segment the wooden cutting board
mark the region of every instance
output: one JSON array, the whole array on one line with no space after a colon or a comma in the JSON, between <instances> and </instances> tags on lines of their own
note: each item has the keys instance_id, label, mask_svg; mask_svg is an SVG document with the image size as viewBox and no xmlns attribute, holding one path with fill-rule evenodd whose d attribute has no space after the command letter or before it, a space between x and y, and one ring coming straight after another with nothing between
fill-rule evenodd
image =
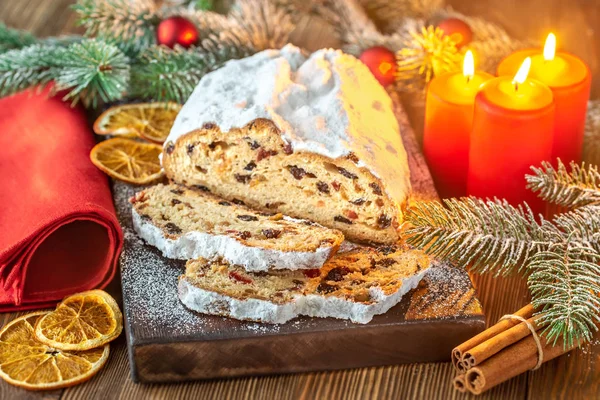
<instances>
[{"instance_id":1,"label":"wooden cutting board","mask_svg":"<svg viewBox=\"0 0 600 400\"><path fill-rule=\"evenodd\" d=\"M466 271L443 263L436 263L417 288L406 295L399 304L383 315L376 316L369 324L363 325L342 320L301 317L280 326L238 321L222 317L203 315L188 310L178 301L176 289L178 276L183 273L185 262L166 259L154 248L144 243L133 231L128 199L138 188L117 182L113 185L117 212L125 234L125 246L120 260L126 333L132 377L135 382L169 382L186 380L338 369L416 362L447 361L453 347L484 329L485 324L481 307ZM394 95L396 113L408 155L415 200L432 200L437 198L431 177L405 114Z\"/></svg>"}]
</instances>

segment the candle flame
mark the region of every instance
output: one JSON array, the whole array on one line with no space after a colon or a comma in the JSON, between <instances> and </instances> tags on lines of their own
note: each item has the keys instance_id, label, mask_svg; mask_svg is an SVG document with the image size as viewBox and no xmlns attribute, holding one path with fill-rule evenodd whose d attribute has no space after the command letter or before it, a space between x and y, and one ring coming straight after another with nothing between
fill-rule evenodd
<instances>
[{"instance_id":1,"label":"candle flame","mask_svg":"<svg viewBox=\"0 0 600 400\"><path fill-rule=\"evenodd\" d=\"M469 79L473 77L475 72L474 65L474 61L473 54L471 50L468 50L465 55L463 62L463 75Z\"/></svg>"},{"instance_id":2,"label":"candle flame","mask_svg":"<svg viewBox=\"0 0 600 400\"><path fill-rule=\"evenodd\" d=\"M512 82L514 83L516 88L518 85L524 83L527 78L531 64L531 58L527 57L523 62L514 77Z\"/></svg>"},{"instance_id":3,"label":"candle flame","mask_svg":"<svg viewBox=\"0 0 600 400\"><path fill-rule=\"evenodd\" d=\"M556 46L556 37L553 33L549 33L546 40L543 52L543 56L544 60L549 61L553 60L555 56Z\"/></svg>"}]
</instances>

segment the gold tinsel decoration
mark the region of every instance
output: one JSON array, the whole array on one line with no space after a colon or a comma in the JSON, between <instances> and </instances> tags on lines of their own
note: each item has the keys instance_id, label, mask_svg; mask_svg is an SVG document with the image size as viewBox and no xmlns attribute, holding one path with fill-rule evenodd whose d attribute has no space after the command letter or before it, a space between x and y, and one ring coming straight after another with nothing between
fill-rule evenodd
<instances>
[{"instance_id":1,"label":"gold tinsel decoration","mask_svg":"<svg viewBox=\"0 0 600 400\"><path fill-rule=\"evenodd\" d=\"M410 39L406 41L403 48L396 52L398 66L397 71L397 80L406 84L406 86L416 85L424 87L433 77L445 72L450 71L458 70L460 66L461 55L456 46L456 41L449 36L444 36L444 32L440 28L430 26L424 27L419 31L410 32Z\"/></svg>"}]
</instances>

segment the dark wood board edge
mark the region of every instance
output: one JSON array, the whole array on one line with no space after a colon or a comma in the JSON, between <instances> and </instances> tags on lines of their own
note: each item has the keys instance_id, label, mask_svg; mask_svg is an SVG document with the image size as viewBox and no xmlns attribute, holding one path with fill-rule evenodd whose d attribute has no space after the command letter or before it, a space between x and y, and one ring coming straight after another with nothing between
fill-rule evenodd
<instances>
[{"instance_id":1,"label":"dark wood board edge","mask_svg":"<svg viewBox=\"0 0 600 400\"><path fill-rule=\"evenodd\" d=\"M479 316L460 319L431 321L425 325L414 322L393 326L377 326L359 332L337 331L328 335L321 332L314 332L265 338L227 339L213 341L166 343L137 343L130 347L139 363L131 374L135 382L149 383L156 382L172 382L261 375L273 375L388 365L416 362L429 362L446 361L453 347L484 329L485 322ZM453 335L439 335L440 329L461 331L451 339L447 338ZM340 345L349 349L344 353L339 352ZM353 349L362 349L359 353Z\"/></svg>"}]
</instances>

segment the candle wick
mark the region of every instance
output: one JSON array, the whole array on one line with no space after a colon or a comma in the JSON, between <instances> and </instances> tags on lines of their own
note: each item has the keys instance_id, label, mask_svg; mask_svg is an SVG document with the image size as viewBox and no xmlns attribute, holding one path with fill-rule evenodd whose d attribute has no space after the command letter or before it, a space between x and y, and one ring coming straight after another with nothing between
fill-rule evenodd
<instances>
[{"instance_id":1,"label":"candle wick","mask_svg":"<svg viewBox=\"0 0 600 400\"><path fill-rule=\"evenodd\" d=\"M520 84L516 81L513 81L515 89L515 91L518 91L519 85Z\"/></svg>"},{"instance_id":2,"label":"candle wick","mask_svg":"<svg viewBox=\"0 0 600 400\"><path fill-rule=\"evenodd\" d=\"M472 77L471 75L467 75L466 78L466 82L469 83L471 81Z\"/></svg>"}]
</instances>

